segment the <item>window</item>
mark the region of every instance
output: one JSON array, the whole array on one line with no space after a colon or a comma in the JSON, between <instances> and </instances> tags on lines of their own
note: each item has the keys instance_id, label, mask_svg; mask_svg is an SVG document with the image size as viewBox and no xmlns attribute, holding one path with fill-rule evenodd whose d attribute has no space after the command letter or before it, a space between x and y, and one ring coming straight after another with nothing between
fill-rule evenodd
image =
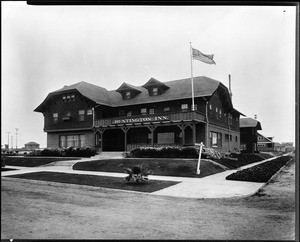
<instances>
[{"instance_id":1,"label":"window","mask_svg":"<svg viewBox=\"0 0 300 242\"><path fill-rule=\"evenodd\" d=\"M60 136L59 139L59 143L61 148L72 147L81 147L85 146L85 135L69 135L67 136Z\"/></svg>"},{"instance_id":2,"label":"window","mask_svg":"<svg viewBox=\"0 0 300 242\"><path fill-rule=\"evenodd\" d=\"M170 107L166 107L162 110L165 112L169 112L170 111Z\"/></svg>"},{"instance_id":3,"label":"window","mask_svg":"<svg viewBox=\"0 0 300 242\"><path fill-rule=\"evenodd\" d=\"M197 111L197 104L194 104L194 111Z\"/></svg>"},{"instance_id":4,"label":"window","mask_svg":"<svg viewBox=\"0 0 300 242\"><path fill-rule=\"evenodd\" d=\"M209 108L211 111L212 109L212 105L210 103Z\"/></svg>"},{"instance_id":5,"label":"window","mask_svg":"<svg viewBox=\"0 0 300 242\"><path fill-rule=\"evenodd\" d=\"M157 133L157 144L171 144L175 143L175 136L173 132L169 132L171 133Z\"/></svg>"},{"instance_id":6,"label":"window","mask_svg":"<svg viewBox=\"0 0 300 242\"><path fill-rule=\"evenodd\" d=\"M71 101L75 101L75 95L73 93L71 96Z\"/></svg>"},{"instance_id":7,"label":"window","mask_svg":"<svg viewBox=\"0 0 300 242\"><path fill-rule=\"evenodd\" d=\"M227 134L225 134L225 141L228 141L229 139L229 135Z\"/></svg>"},{"instance_id":8,"label":"window","mask_svg":"<svg viewBox=\"0 0 300 242\"><path fill-rule=\"evenodd\" d=\"M188 109L188 104L182 104L181 107L182 111L187 111Z\"/></svg>"},{"instance_id":9,"label":"window","mask_svg":"<svg viewBox=\"0 0 300 242\"><path fill-rule=\"evenodd\" d=\"M218 108L216 106L216 113L218 113Z\"/></svg>"},{"instance_id":10,"label":"window","mask_svg":"<svg viewBox=\"0 0 300 242\"><path fill-rule=\"evenodd\" d=\"M79 138L79 147L84 147L85 145L85 135L80 135Z\"/></svg>"},{"instance_id":11,"label":"window","mask_svg":"<svg viewBox=\"0 0 300 242\"><path fill-rule=\"evenodd\" d=\"M79 110L79 121L84 121L85 110Z\"/></svg>"},{"instance_id":12,"label":"window","mask_svg":"<svg viewBox=\"0 0 300 242\"><path fill-rule=\"evenodd\" d=\"M128 99L132 98L131 97L131 93L130 92L126 92L125 94L125 98Z\"/></svg>"},{"instance_id":13,"label":"window","mask_svg":"<svg viewBox=\"0 0 300 242\"><path fill-rule=\"evenodd\" d=\"M235 141L238 142L238 136L235 136Z\"/></svg>"},{"instance_id":14,"label":"window","mask_svg":"<svg viewBox=\"0 0 300 242\"><path fill-rule=\"evenodd\" d=\"M158 95L158 88L156 87L152 89L152 95L154 96Z\"/></svg>"},{"instance_id":15,"label":"window","mask_svg":"<svg viewBox=\"0 0 300 242\"><path fill-rule=\"evenodd\" d=\"M147 113L147 109L146 108L142 108L141 110L141 114L144 115L148 114Z\"/></svg>"},{"instance_id":16,"label":"window","mask_svg":"<svg viewBox=\"0 0 300 242\"><path fill-rule=\"evenodd\" d=\"M132 116L132 111L129 111L127 114L127 116Z\"/></svg>"},{"instance_id":17,"label":"window","mask_svg":"<svg viewBox=\"0 0 300 242\"><path fill-rule=\"evenodd\" d=\"M93 113L92 109L88 109L87 111L87 115L92 115Z\"/></svg>"},{"instance_id":18,"label":"window","mask_svg":"<svg viewBox=\"0 0 300 242\"><path fill-rule=\"evenodd\" d=\"M230 141L232 141L232 135L230 135Z\"/></svg>"},{"instance_id":19,"label":"window","mask_svg":"<svg viewBox=\"0 0 300 242\"><path fill-rule=\"evenodd\" d=\"M220 133L214 132L210 132L210 142L212 147L222 147L222 134Z\"/></svg>"},{"instance_id":20,"label":"window","mask_svg":"<svg viewBox=\"0 0 300 242\"><path fill-rule=\"evenodd\" d=\"M152 115L154 114L154 109L149 109L149 114L153 114Z\"/></svg>"},{"instance_id":21,"label":"window","mask_svg":"<svg viewBox=\"0 0 300 242\"><path fill-rule=\"evenodd\" d=\"M71 112L69 110L67 113L66 111L66 116L69 117L71 117Z\"/></svg>"},{"instance_id":22,"label":"window","mask_svg":"<svg viewBox=\"0 0 300 242\"><path fill-rule=\"evenodd\" d=\"M219 110L220 118L222 117L222 110L221 109Z\"/></svg>"},{"instance_id":23,"label":"window","mask_svg":"<svg viewBox=\"0 0 300 242\"><path fill-rule=\"evenodd\" d=\"M66 96L64 96L62 98L64 103L65 101L66 103Z\"/></svg>"},{"instance_id":24,"label":"window","mask_svg":"<svg viewBox=\"0 0 300 242\"><path fill-rule=\"evenodd\" d=\"M53 123L57 123L58 121L58 113L53 113Z\"/></svg>"}]
</instances>

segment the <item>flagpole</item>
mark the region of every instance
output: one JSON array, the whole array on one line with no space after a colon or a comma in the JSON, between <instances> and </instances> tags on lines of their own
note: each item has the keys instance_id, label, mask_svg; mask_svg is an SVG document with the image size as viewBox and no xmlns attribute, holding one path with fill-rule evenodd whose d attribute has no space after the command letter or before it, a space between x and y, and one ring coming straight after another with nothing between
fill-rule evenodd
<instances>
[{"instance_id":1,"label":"flagpole","mask_svg":"<svg viewBox=\"0 0 300 242\"><path fill-rule=\"evenodd\" d=\"M192 54L192 50L191 41L190 43L190 50L191 66L191 78L192 94L192 106L191 110L194 111L194 89L193 74L193 61L192 63L193 58Z\"/></svg>"}]
</instances>

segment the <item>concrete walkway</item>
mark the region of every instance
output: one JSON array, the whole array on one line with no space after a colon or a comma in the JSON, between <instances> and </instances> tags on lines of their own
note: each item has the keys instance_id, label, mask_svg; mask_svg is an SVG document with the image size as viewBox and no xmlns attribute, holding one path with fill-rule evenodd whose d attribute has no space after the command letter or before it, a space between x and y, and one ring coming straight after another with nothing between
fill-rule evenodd
<instances>
[{"instance_id":1,"label":"concrete walkway","mask_svg":"<svg viewBox=\"0 0 300 242\"><path fill-rule=\"evenodd\" d=\"M221 198L240 197L253 195L258 189L262 187L265 183L234 181L226 180L226 176L239 170L248 168L255 165L277 158L275 157L255 163L244 166L236 170L229 170L209 176L201 178L175 177L171 176L160 176L150 175L148 179L156 180L175 181L179 181L180 183L152 193L150 194L157 195L190 198ZM16 170L1 172L2 177L13 175L44 171L69 173L76 174L84 174L102 176L120 177L124 178L128 175L124 173L89 171L72 170L72 166L76 163L86 161L97 160L97 156L92 158L86 158L79 160L63 161L50 163L50 164L38 167L5 166L8 168L19 169Z\"/></svg>"}]
</instances>

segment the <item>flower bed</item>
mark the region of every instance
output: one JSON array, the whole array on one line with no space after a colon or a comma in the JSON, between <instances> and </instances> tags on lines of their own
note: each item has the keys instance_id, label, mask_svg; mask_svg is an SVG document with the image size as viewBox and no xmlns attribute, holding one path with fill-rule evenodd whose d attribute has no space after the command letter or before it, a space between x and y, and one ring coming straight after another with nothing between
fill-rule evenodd
<instances>
[{"instance_id":1,"label":"flower bed","mask_svg":"<svg viewBox=\"0 0 300 242\"><path fill-rule=\"evenodd\" d=\"M241 181L258 182L268 182L271 177L282 167L290 160L291 160L291 156L281 156L281 157L262 163L253 167L236 172L226 177L227 180L237 180Z\"/></svg>"},{"instance_id":2,"label":"flower bed","mask_svg":"<svg viewBox=\"0 0 300 242\"><path fill-rule=\"evenodd\" d=\"M263 158L255 154L250 154L240 153L242 154L231 153L229 157L228 158L214 159L213 160L229 168L230 169L235 169L242 166L253 163L258 162L264 160Z\"/></svg>"}]
</instances>

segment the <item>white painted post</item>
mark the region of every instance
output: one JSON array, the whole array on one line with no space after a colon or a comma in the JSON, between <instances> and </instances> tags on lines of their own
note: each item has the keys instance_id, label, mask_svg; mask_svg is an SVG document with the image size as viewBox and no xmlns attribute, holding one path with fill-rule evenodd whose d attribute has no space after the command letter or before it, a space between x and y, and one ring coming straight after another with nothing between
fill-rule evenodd
<instances>
[{"instance_id":1,"label":"white painted post","mask_svg":"<svg viewBox=\"0 0 300 242\"><path fill-rule=\"evenodd\" d=\"M201 157L202 149L204 145L203 146L203 142L199 143L201 144L196 143L194 144L200 146L199 156L198 161L196 174L199 175L200 173L200 167Z\"/></svg>"}]
</instances>

